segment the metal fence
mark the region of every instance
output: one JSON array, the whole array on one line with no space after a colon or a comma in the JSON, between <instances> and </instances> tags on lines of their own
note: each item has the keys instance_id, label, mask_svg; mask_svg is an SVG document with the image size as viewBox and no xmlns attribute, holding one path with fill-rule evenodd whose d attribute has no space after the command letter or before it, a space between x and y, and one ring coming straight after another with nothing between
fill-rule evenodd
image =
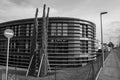
<instances>
[{"instance_id":1,"label":"metal fence","mask_svg":"<svg viewBox=\"0 0 120 80\"><path fill-rule=\"evenodd\" d=\"M51 80L91 80L95 80L95 78L97 75L99 71L102 66L102 55L100 52L97 56L97 59L94 61L89 62L86 66L79 68L71 68L59 71L55 71L55 75L54 79L53 78L52 76ZM107 51L104 55L106 60L106 56L107 57L109 53Z\"/></svg>"},{"instance_id":2,"label":"metal fence","mask_svg":"<svg viewBox=\"0 0 120 80\"><path fill-rule=\"evenodd\" d=\"M89 62L86 66L82 67L74 68L67 68L63 70L57 70L57 68L58 68L60 67L56 67L56 70L53 70L55 71L51 74L49 74L46 76L38 78L32 77L19 76L14 74L13 75L11 74L12 75L8 75L13 77L9 77L9 79L7 80L95 80L95 78L97 75L97 74L99 71L102 65L102 55L100 52L97 56L97 59L94 61ZM106 60L106 56L107 57L109 53L107 51L104 55ZM2 70L1 74L4 75L3 73L6 73L3 71ZM2 78L0 79L1 80L2 80ZM1 75L0 77L2 77Z\"/></svg>"}]
</instances>

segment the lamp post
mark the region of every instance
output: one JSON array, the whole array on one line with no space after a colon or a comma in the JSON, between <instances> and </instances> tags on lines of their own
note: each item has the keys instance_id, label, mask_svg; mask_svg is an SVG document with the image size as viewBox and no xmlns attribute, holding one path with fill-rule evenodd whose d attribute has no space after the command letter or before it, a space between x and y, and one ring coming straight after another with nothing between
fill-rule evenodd
<instances>
[{"instance_id":1,"label":"lamp post","mask_svg":"<svg viewBox=\"0 0 120 80\"><path fill-rule=\"evenodd\" d=\"M9 48L10 38L12 38L14 34L13 30L9 29L7 29L4 31L4 35L7 39L8 37L7 50L7 55L6 68L6 80L8 80L8 68L9 56Z\"/></svg>"},{"instance_id":2,"label":"lamp post","mask_svg":"<svg viewBox=\"0 0 120 80\"><path fill-rule=\"evenodd\" d=\"M103 35L102 22L102 15L109 13L107 12L102 12L100 13L100 17L101 29L101 41L102 53L102 57L103 61L102 66L104 66L104 56L103 43Z\"/></svg>"}]
</instances>

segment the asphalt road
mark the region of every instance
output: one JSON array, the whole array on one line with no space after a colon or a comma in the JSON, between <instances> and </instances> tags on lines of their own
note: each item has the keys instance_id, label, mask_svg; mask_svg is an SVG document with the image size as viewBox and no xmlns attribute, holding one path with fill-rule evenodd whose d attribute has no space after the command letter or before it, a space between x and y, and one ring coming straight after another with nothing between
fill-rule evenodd
<instances>
[{"instance_id":1,"label":"asphalt road","mask_svg":"<svg viewBox=\"0 0 120 80\"><path fill-rule=\"evenodd\" d=\"M104 66L101 72L100 73L99 78L98 76L98 80L120 80L120 49L115 49L111 51L111 52L107 58L104 64Z\"/></svg>"}]
</instances>

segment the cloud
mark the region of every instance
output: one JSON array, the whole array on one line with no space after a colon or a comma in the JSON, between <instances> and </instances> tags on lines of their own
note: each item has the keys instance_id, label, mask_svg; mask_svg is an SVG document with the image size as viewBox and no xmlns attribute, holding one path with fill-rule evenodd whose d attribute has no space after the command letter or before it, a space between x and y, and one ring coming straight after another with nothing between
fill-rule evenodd
<instances>
[{"instance_id":1,"label":"cloud","mask_svg":"<svg viewBox=\"0 0 120 80\"><path fill-rule=\"evenodd\" d=\"M104 31L104 40L105 42L109 42L110 40L115 44L117 44L120 38L120 21L115 21L113 22L112 22L105 27L107 27Z\"/></svg>"},{"instance_id":2,"label":"cloud","mask_svg":"<svg viewBox=\"0 0 120 80\"><path fill-rule=\"evenodd\" d=\"M119 33L120 31L119 25L120 27L120 22L116 22L114 21L119 21L120 17L119 15L120 13L119 9L120 5L120 0L87 0L0 0L0 22L3 22L16 19L29 18L34 17L35 12L36 8L39 8L39 17L43 16L42 15L43 4L46 3L50 8L50 16L65 16L78 18L88 20L93 22L96 23L96 28L97 34L96 34L99 39L100 37L100 22L99 15L101 11L108 11L108 14L104 16L103 23L104 40L108 41L110 36L116 37L120 35ZM106 4L107 2L107 6Z\"/></svg>"},{"instance_id":3,"label":"cloud","mask_svg":"<svg viewBox=\"0 0 120 80\"><path fill-rule=\"evenodd\" d=\"M111 22L108 26L108 33L113 36L119 36L120 34L120 21L113 21L115 22Z\"/></svg>"},{"instance_id":4,"label":"cloud","mask_svg":"<svg viewBox=\"0 0 120 80\"><path fill-rule=\"evenodd\" d=\"M30 5L32 4L28 4L26 3L29 1L25 0L20 1L22 0L2 0L0 4L0 22L3 22L13 20L20 19L29 18L33 18L35 14L36 6ZM50 8L50 16L55 16L53 15L57 14L58 11L54 8ZM42 10L43 12L43 4L42 7L38 7L39 9L39 13L38 17L41 17L43 13ZM27 4L27 5L26 6L23 4Z\"/></svg>"},{"instance_id":5,"label":"cloud","mask_svg":"<svg viewBox=\"0 0 120 80\"><path fill-rule=\"evenodd\" d=\"M17 5L28 5L29 3L29 1L27 0L8 0L8 1Z\"/></svg>"},{"instance_id":6,"label":"cloud","mask_svg":"<svg viewBox=\"0 0 120 80\"><path fill-rule=\"evenodd\" d=\"M20 6L16 6L16 5L10 3L8 8L7 6L5 9L0 9L0 14L1 20L0 18L1 21L5 21L17 19L26 18L30 17L34 17L35 12L35 8L29 6L29 7Z\"/></svg>"}]
</instances>

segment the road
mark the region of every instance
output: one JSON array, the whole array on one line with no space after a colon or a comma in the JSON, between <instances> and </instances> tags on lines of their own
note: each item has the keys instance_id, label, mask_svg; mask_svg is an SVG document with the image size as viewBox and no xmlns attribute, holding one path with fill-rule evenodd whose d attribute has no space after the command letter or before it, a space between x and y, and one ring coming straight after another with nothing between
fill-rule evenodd
<instances>
[{"instance_id":1,"label":"road","mask_svg":"<svg viewBox=\"0 0 120 80\"><path fill-rule=\"evenodd\" d=\"M111 52L104 63L104 66L101 72L100 73L100 74L98 78L98 80L120 80L120 49L115 49L111 51Z\"/></svg>"}]
</instances>

